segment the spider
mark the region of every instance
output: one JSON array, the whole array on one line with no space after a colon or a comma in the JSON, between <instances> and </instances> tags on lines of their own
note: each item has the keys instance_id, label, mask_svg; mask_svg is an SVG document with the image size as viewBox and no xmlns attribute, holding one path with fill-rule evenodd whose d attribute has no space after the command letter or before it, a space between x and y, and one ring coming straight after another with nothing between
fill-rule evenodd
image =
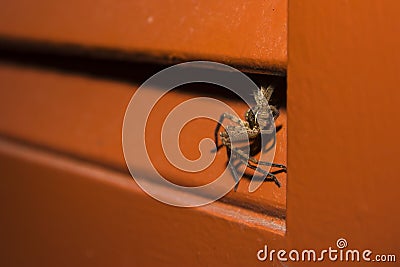
<instances>
[{"instance_id":1,"label":"spider","mask_svg":"<svg viewBox=\"0 0 400 267\"><path fill-rule=\"evenodd\" d=\"M274 105L269 104L271 96L277 84L271 84L266 88L262 86L260 89L254 92L254 98L257 105L248 109L245 114L245 121L229 113L223 113L220 117L219 121L215 129L215 143L218 151L222 146L226 146L228 157L228 166L236 182L234 189L235 193L239 183L239 178L236 170L229 160L231 155L240 161L240 163L251 169L259 172L264 175L266 181L274 182L278 187L282 186L274 174L258 168L257 165L269 166L279 168L286 173L286 165L278 164L272 162L260 161L252 157L262 151L262 144L261 140L262 136L274 133L274 122L279 115L279 109ZM247 137L250 145L248 153L239 148L233 147L232 142L247 140ZM219 132L222 123L224 119L228 119L237 125L227 126L225 130L221 132ZM222 145L218 146L218 132L222 142ZM272 121L271 114L273 116L273 123Z\"/></svg>"}]
</instances>

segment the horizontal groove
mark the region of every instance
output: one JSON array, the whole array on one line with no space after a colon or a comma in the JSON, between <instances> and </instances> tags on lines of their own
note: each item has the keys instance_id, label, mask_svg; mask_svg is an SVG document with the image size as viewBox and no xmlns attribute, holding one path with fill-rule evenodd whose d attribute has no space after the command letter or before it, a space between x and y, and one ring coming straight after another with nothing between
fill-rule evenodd
<instances>
[{"instance_id":1,"label":"horizontal groove","mask_svg":"<svg viewBox=\"0 0 400 267\"><path fill-rule=\"evenodd\" d=\"M24 140L10 136L5 135L4 133L0 133L0 140L3 140L3 142L8 142L13 143L19 146L23 146L31 149L41 151L50 154L54 155L56 157L63 157L71 159L75 161L98 166L121 174L128 175L127 177L131 178L129 171L126 165L122 169L120 165L115 165L109 164L91 159L86 158L76 154L58 150L41 144L34 143ZM280 220L286 220L286 210L281 208L276 207L269 205L265 205L261 206L257 205L253 205L250 203L244 203L229 197L224 197L216 201L226 204L245 209L256 213L265 216L273 217ZM164 177L168 179L172 177Z\"/></svg>"},{"instance_id":2,"label":"horizontal groove","mask_svg":"<svg viewBox=\"0 0 400 267\"><path fill-rule=\"evenodd\" d=\"M84 55L73 55L61 53L48 53L42 50L34 51L8 47L2 47L2 41L0 36L0 63L10 65L35 68L56 72L91 77L96 79L117 81L133 85L139 85L158 72L170 66L168 65L160 65L153 63L148 63L120 60L113 58L101 58L87 57ZM208 96L216 96L223 99L236 100L240 101L237 95L230 91L220 87L209 84L202 88L202 93ZM265 74L245 73L259 86L269 84L274 80L279 82L281 88L286 88L286 77ZM281 108L286 108L286 90L277 90L275 98L279 101L278 105ZM178 87L173 90L188 93L198 93L197 89L192 91L190 86L185 86L185 88Z\"/></svg>"},{"instance_id":3,"label":"horizontal groove","mask_svg":"<svg viewBox=\"0 0 400 267\"><path fill-rule=\"evenodd\" d=\"M119 169L111 168L105 165L56 151L37 145L0 135L0 149L12 156L26 159L43 164L43 162L50 163L52 168L61 168L66 171L71 171L82 173L91 178L123 189L133 191L144 194L138 186L130 180L131 178L128 172L124 172ZM264 227L279 235L283 236L286 230L284 218L276 217L267 212L263 212L250 210L246 207L238 207L228 201L218 201L210 205L206 205L195 209L205 212L213 216L229 220L233 220L239 223L243 223L251 227ZM159 192L172 193L165 189L161 189ZM241 208L240 213L236 208ZM113 179L108 179L108 177L113 177Z\"/></svg>"},{"instance_id":4,"label":"horizontal groove","mask_svg":"<svg viewBox=\"0 0 400 267\"><path fill-rule=\"evenodd\" d=\"M163 52L157 53L148 53L141 51L126 51L118 49L103 47L91 47L69 43L56 43L48 41L26 39L0 35L0 57L7 57L7 53L34 54L45 57L58 56L71 57L77 59L83 59L118 62L119 64L142 63L153 64L165 66L171 65L188 61L201 60L213 60L205 57L194 57L189 55L177 56L172 53L167 53ZM240 62L232 61L226 62L222 62L245 72L257 74L266 74L278 76L286 76L286 70L273 67L267 68L259 68L255 66L244 65Z\"/></svg>"},{"instance_id":5,"label":"horizontal groove","mask_svg":"<svg viewBox=\"0 0 400 267\"><path fill-rule=\"evenodd\" d=\"M71 55L63 53L45 53L42 48L36 51L19 49L9 49L11 46L2 47L0 37L0 61L23 66L53 70L63 73L72 73L87 76L92 76L97 79L119 81L137 85L141 83L158 71L167 66L148 63L142 63L107 57L100 58L87 56L84 54L79 54ZM83 156L76 153L66 151L12 136L8 136L0 132L0 137L22 145L45 151L60 156L66 156L73 159L103 167L113 171L129 175L126 165L121 165L103 161L98 161L92 158ZM247 211L284 220L286 217L286 209L265 203L261 204L248 201L243 201L227 195L218 202L233 206L246 209ZM206 87L201 91L208 96L214 95L231 100L235 99L235 95L226 94L226 90L219 90L213 87ZM264 74L249 74L250 77L259 84L267 84L272 77ZM285 90L278 90L281 108L285 108L286 100L286 94ZM192 89L186 87L184 88L177 88L176 90L186 93ZM285 84L285 77L280 77L281 82ZM172 180L174 177L166 177Z\"/></svg>"}]
</instances>

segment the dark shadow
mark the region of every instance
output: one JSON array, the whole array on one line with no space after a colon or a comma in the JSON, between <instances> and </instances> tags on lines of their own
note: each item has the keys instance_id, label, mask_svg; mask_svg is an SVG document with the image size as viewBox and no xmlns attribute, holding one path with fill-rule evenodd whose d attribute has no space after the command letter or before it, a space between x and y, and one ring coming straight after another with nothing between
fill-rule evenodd
<instances>
[{"instance_id":1,"label":"dark shadow","mask_svg":"<svg viewBox=\"0 0 400 267\"><path fill-rule=\"evenodd\" d=\"M98 79L105 79L129 83L133 85L137 85L141 84L153 75L172 64L180 62L169 58L158 57L152 58L151 56L141 53L129 53L125 51L120 51L115 49L82 47L78 45L64 44L55 44L37 41L16 39L0 36L0 62L16 65L84 76L92 77ZM173 90L187 94L203 95L220 99L227 99L235 101L241 101L241 99L228 89L218 86L206 83L193 83L177 87ZM272 80L278 80L280 85L285 87L286 80L285 77L262 74L251 74L247 74L258 86L270 84ZM276 90L271 101L282 107L286 107L286 90ZM203 72L208 72L213 75L224 75L229 81L230 73L213 69L204 69ZM243 88L243 94L251 95L247 88Z\"/></svg>"}]
</instances>

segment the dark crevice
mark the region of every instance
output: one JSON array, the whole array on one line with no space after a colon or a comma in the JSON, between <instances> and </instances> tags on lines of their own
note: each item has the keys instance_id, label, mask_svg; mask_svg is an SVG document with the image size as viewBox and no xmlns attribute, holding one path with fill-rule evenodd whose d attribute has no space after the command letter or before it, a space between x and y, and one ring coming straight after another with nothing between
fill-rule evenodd
<instances>
[{"instance_id":1,"label":"dark crevice","mask_svg":"<svg viewBox=\"0 0 400 267\"><path fill-rule=\"evenodd\" d=\"M138 53L132 54L110 49L92 49L71 45L57 45L41 42L27 42L19 40L11 40L0 36L0 63L3 63L76 75L128 83L134 85L139 85L161 70L180 61L175 59L159 57L149 58L148 55ZM215 85L202 83L178 86L175 91L224 100L225 99L241 101L235 94L224 88ZM36 144L0 133L1 138L39 149L48 151L56 155L71 157L78 160L95 164L129 175L127 167L98 161L65 151L61 151L41 144ZM286 108L286 77L281 76L251 73L247 75L258 85L269 85L274 78L279 80L279 90L275 90L272 102L281 108ZM261 207L251 203L244 203L233 198L226 197L219 200L225 203L241 207L265 214L284 219L286 215L285 210L270 206ZM284 71L279 73L284 76Z\"/></svg>"},{"instance_id":2,"label":"dark crevice","mask_svg":"<svg viewBox=\"0 0 400 267\"><path fill-rule=\"evenodd\" d=\"M108 49L99 52L95 52L87 48L84 49L78 46L72 45L66 45L56 46L52 44L31 41L26 43L19 40L8 40L0 36L0 63L4 63L21 66L53 71L61 73L71 74L128 83L134 85L140 85L153 75L170 65L163 63L157 63L144 60L145 56L141 54L137 54L128 56L123 53L116 50ZM229 90L215 85L202 83L199 90L199 83L193 83L177 87L175 91L192 94L199 95L199 91L203 95L220 99L240 100L236 95ZM273 99L279 107L286 108L286 81L285 77L262 74L246 73L258 86L270 84L272 80L278 79L281 90L276 90ZM219 71L221 74L230 75L225 72ZM219 70L204 70L214 72Z\"/></svg>"}]
</instances>

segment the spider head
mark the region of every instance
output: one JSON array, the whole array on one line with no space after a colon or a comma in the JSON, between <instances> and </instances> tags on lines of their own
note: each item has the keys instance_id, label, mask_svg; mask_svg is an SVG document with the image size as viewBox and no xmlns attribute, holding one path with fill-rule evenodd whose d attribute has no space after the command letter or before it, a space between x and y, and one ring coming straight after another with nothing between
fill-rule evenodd
<instances>
[{"instance_id":1,"label":"spider head","mask_svg":"<svg viewBox=\"0 0 400 267\"><path fill-rule=\"evenodd\" d=\"M261 130L269 130L274 125L274 121L279 115L279 110L271 106L268 106L271 108L265 107L261 107L257 106L253 108L253 111L255 122L258 125Z\"/></svg>"},{"instance_id":2,"label":"spider head","mask_svg":"<svg viewBox=\"0 0 400 267\"><path fill-rule=\"evenodd\" d=\"M269 129L271 125L271 117L269 111L270 110L264 110L260 109L256 111L255 115L255 119L259 126L261 130L265 129Z\"/></svg>"}]
</instances>

